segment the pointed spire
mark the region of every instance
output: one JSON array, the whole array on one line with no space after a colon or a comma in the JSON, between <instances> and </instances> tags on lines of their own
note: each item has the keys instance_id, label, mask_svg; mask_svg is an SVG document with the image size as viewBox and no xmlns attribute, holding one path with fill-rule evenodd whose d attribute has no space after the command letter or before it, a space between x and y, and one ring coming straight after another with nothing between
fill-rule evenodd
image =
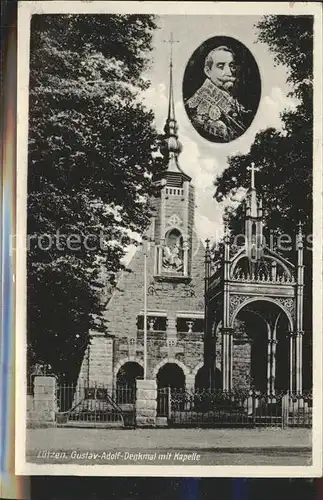
<instances>
[{"instance_id":1,"label":"pointed spire","mask_svg":"<svg viewBox=\"0 0 323 500\"><path fill-rule=\"evenodd\" d=\"M211 258L210 245L209 247L210 240L208 239L205 240L206 245L205 252L205 261L204 259L205 267L205 291L207 291L208 285L208 281L210 277L211 271Z\"/></svg>"},{"instance_id":2,"label":"pointed spire","mask_svg":"<svg viewBox=\"0 0 323 500\"><path fill-rule=\"evenodd\" d=\"M173 52L172 47L175 42L172 32L170 38L167 42L170 44L170 53L169 76L169 94L168 113L164 129L165 136L164 137L164 142L162 146L161 151L164 156L168 161L168 166L167 170L171 172L182 172L178 164L178 155L182 152L182 147L177 134L178 128L175 113L173 86Z\"/></svg>"},{"instance_id":3,"label":"pointed spire","mask_svg":"<svg viewBox=\"0 0 323 500\"><path fill-rule=\"evenodd\" d=\"M169 99L168 114L167 121L174 120L176 123L175 112L174 102L173 87L173 48L172 46L174 42L173 38L173 34L171 33L170 39L169 44L170 42L170 54L169 75Z\"/></svg>"},{"instance_id":4,"label":"pointed spire","mask_svg":"<svg viewBox=\"0 0 323 500\"><path fill-rule=\"evenodd\" d=\"M298 233L301 237L303 234L303 225L304 225L302 221L300 219L298 222Z\"/></svg>"},{"instance_id":5,"label":"pointed spire","mask_svg":"<svg viewBox=\"0 0 323 500\"><path fill-rule=\"evenodd\" d=\"M304 237L303 228L303 223L300 219L297 225L298 228L296 240L297 242L297 247L298 249L302 249L303 247L303 241Z\"/></svg>"},{"instance_id":6,"label":"pointed spire","mask_svg":"<svg viewBox=\"0 0 323 500\"><path fill-rule=\"evenodd\" d=\"M178 146L178 155L181 151L181 146L178 140L177 132L178 128L176 119L175 114L174 95L173 90L173 64L172 57L173 59L172 50L172 45L174 42L171 34L171 39L169 43L171 44L171 48L169 70L169 94L168 113L164 130L165 134L169 137L173 137L177 140Z\"/></svg>"},{"instance_id":7,"label":"pointed spire","mask_svg":"<svg viewBox=\"0 0 323 500\"><path fill-rule=\"evenodd\" d=\"M262 201L260 197L258 199L255 180L255 172L261 170L252 162L250 167L247 167L247 171L251 171L251 186L247 195L246 200L245 226L246 246L247 254L253 266L255 261L261 259L264 244L263 233L263 214Z\"/></svg>"},{"instance_id":8,"label":"pointed spire","mask_svg":"<svg viewBox=\"0 0 323 500\"><path fill-rule=\"evenodd\" d=\"M257 217L257 194L255 184L255 172L261 170L257 167L255 167L255 163L253 162L252 162L250 167L247 167L247 171L251 171L251 178L250 199L250 213L251 217Z\"/></svg>"}]
</instances>

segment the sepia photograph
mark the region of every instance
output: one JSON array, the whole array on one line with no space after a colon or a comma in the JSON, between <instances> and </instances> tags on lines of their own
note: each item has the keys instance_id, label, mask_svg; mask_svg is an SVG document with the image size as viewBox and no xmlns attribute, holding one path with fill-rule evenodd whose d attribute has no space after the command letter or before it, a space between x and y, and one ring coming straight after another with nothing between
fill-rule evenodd
<instances>
[{"instance_id":1,"label":"sepia photograph","mask_svg":"<svg viewBox=\"0 0 323 500\"><path fill-rule=\"evenodd\" d=\"M310 477L320 476L322 468L321 389L322 379L322 117L321 10L319 4L245 3L194 4L171 2L26 2L18 3L18 122L17 235L13 243L17 252L16 387L16 474L32 475Z\"/></svg>"}]
</instances>

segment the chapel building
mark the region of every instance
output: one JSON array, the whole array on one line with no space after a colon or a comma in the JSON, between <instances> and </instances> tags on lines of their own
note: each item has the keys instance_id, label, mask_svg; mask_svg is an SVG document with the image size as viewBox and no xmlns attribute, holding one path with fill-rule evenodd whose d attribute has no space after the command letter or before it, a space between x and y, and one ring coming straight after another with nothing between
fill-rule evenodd
<instances>
[{"instance_id":1,"label":"chapel building","mask_svg":"<svg viewBox=\"0 0 323 500\"><path fill-rule=\"evenodd\" d=\"M140 245L128 266L130 272L123 272L109 301L104 315L107 326L106 333L91 332L91 341L82 365L79 380L88 386L101 385L114 388L120 385L135 386L135 379L144 377L144 352L147 348L146 378L156 380L158 387L193 389L202 384L200 377L204 361L204 299L205 247L195 231L195 194L192 180L181 167L179 161L182 146L178 138L178 128L175 116L171 61L170 69L169 105L162 144L160 150L167 164L165 171L154 178L159 193L152 199L153 216L147 233L148 245ZM145 310L147 321L147 342L144 344L144 320Z\"/></svg>"}]
</instances>

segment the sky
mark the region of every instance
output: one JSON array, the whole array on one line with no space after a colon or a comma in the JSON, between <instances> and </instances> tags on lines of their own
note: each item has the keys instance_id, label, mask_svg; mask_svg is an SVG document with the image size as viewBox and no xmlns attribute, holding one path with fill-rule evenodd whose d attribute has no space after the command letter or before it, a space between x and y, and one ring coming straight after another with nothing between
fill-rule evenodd
<instances>
[{"instance_id":1,"label":"sky","mask_svg":"<svg viewBox=\"0 0 323 500\"><path fill-rule=\"evenodd\" d=\"M221 174L228 165L227 158L235 154L248 152L257 132L270 126L281 128L280 114L285 107L292 107L295 103L287 94L291 90L286 82L287 74L282 64L275 67L273 57L266 44L256 42L258 30L253 26L262 18L258 16L242 15L226 16L184 15L165 15L157 18L158 29L154 32L152 62L145 76L151 81L151 87L144 95L144 103L154 111L156 127L161 133L167 116L170 46L167 42L172 32L175 42L173 46L173 71L175 110L179 131L179 139L183 146L183 150L179 157L180 167L191 176L196 190L196 230L202 239L217 240L223 233L222 217L224 205L216 202L213 197L215 190L213 183L217 176ZM212 143L200 137L191 124L186 114L182 99L182 81L186 65L192 54L204 41L217 35L230 36L241 42L250 50L257 62L261 76L262 92L259 108L252 124L245 134L230 143L220 144Z\"/></svg>"}]
</instances>

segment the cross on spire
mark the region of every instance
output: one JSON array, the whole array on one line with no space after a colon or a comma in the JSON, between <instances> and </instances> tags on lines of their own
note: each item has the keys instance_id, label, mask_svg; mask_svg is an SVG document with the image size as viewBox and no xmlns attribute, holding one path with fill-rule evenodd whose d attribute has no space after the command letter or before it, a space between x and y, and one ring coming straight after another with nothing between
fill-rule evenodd
<instances>
[{"instance_id":1,"label":"cross on spire","mask_svg":"<svg viewBox=\"0 0 323 500\"><path fill-rule=\"evenodd\" d=\"M169 91L169 98L168 115L168 119L175 119L174 101L173 92L173 76L172 72L173 64L173 44L175 43L179 43L179 40L174 40L173 35L171 31L169 40L163 40L164 43L169 43L170 47L170 62L169 66L170 70Z\"/></svg>"},{"instance_id":2,"label":"cross on spire","mask_svg":"<svg viewBox=\"0 0 323 500\"><path fill-rule=\"evenodd\" d=\"M172 33L171 31L169 40L163 40L163 43L169 43L170 47L170 66L172 67L173 49L174 42L175 43L179 43L179 40L174 40L173 35L173 31Z\"/></svg>"},{"instance_id":3,"label":"cross on spire","mask_svg":"<svg viewBox=\"0 0 323 500\"><path fill-rule=\"evenodd\" d=\"M182 146L178 138L178 128L175 116L175 110L173 90L173 72L172 74L173 60L172 47L174 43L179 42L174 40L172 32L169 40L163 40L163 42L168 43L171 49L170 53L169 76L169 95L168 112L164 129L164 136L161 152L166 160L167 158L168 164L167 171L185 173L180 168L178 164L178 156L182 150Z\"/></svg>"},{"instance_id":4,"label":"cross on spire","mask_svg":"<svg viewBox=\"0 0 323 500\"><path fill-rule=\"evenodd\" d=\"M255 188L255 172L259 172L260 170L260 168L259 167L255 167L255 163L253 162L252 162L250 167L247 167L247 170L250 171L251 171L251 189L254 190Z\"/></svg>"}]
</instances>

